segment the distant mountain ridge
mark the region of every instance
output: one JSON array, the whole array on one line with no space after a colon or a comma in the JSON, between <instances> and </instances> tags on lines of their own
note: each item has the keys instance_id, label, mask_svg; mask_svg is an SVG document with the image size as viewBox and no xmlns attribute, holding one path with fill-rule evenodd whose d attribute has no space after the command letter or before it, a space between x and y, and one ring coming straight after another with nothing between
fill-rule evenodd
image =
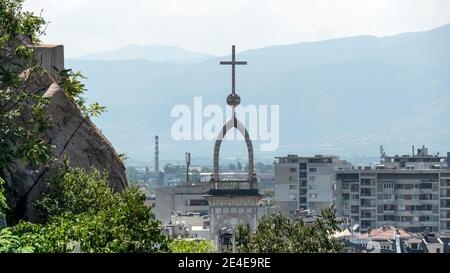
<instances>
[{"instance_id":1,"label":"distant mountain ridge","mask_svg":"<svg viewBox=\"0 0 450 273\"><path fill-rule=\"evenodd\" d=\"M112 61L125 60L145 60L155 62L167 62L190 63L199 62L214 57L213 55L184 49L176 46L158 45L149 45L145 46L132 44L134 45L129 45L113 50L84 55L73 59L76 60L108 60Z\"/></svg>"},{"instance_id":2,"label":"distant mountain ridge","mask_svg":"<svg viewBox=\"0 0 450 273\"><path fill-rule=\"evenodd\" d=\"M428 31L402 34L386 37L361 36L248 50L238 54L238 59L248 61L248 65L237 69L237 92L240 96L243 104L269 105L276 104L280 106L280 148L272 154L260 153L258 141L254 143L256 157L283 155L288 153L309 154L337 154L345 157L371 155L378 155L378 146L382 143L390 154L408 152L412 144L429 146L430 151L450 152L450 76L450 24ZM107 106L109 111L95 121L119 152L124 152L131 158L139 160L151 160L153 149L153 136L159 134L161 158L182 158L185 151L192 151L194 156L212 156L213 143L206 141L172 141L170 134L170 128L175 119L170 116L171 108L178 104L185 104L192 108L194 96L202 96L204 105L217 104L225 108L225 98L230 92L230 68L218 65L220 60L229 60L228 56L207 58L203 61L186 64L177 62L161 63L144 60L123 60L113 61L91 60L67 60L67 66L81 71L88 77L87 81L89 100L96 100ZM242 161L246 159L245 145L241 144L224 148L221 153L223 157L239 157Z\"/></svg>"}]
</instances>

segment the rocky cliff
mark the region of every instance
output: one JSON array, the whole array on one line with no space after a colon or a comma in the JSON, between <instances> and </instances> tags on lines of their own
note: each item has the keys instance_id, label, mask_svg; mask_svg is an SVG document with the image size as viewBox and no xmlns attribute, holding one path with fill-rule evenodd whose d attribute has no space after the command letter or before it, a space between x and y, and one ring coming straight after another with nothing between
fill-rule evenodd
<instances>
[{"instance_id":1,"label":"rocky cliff","mask_svg":"<svg viewBox=\"0 0 450 273\"><path fill-rule=\"evenodd\" d=\"M44 139L54 146L53 154L56 159L49 167L41 167L38 171L20 161L15 162L9 169L3 171L8 185L8 199L13 213L12 220L24 219L34 222L39 222L39 217L33 205L35 200L40 197L45 190L47 180L56 170L65 156L69 157L71 165L75 167L88 168L93 167L109 173L110 186L119 191L127 187L127 182L124 165L111 144L89 118L84 117L72 99L68 97L57 83L55 71L45 71L41 73L25 73L24 77L30 78L30 83L25 91L42 95L49 98L50 102L48 111L52 119L53 127L45 134ZM61 70L63 63L62 46L42 46L36 50L45 70L51 70L54 66Z\"/></svg>"}]
</instances>

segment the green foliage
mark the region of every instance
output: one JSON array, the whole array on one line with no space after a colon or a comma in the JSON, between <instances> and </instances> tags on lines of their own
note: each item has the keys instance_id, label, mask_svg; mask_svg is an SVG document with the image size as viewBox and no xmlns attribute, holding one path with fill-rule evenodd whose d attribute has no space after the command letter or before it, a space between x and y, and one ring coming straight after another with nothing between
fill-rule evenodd
<instances>
[{"instance_id":1,"label":"green foliage","mask_svg":"<svg viewBox=\"0 0 450 273\"><path fill-rule=\"evenodd\" d=\"M0 5L0 142L0 172L17 159L29 162L35 167L41 164L49 164L52 160L52 146L44 141L43 135L52 125L48 110L49 98L45 98L40 94L30 93L27 89L35 79L40 77L42 70L38 61L34 56L34 45L40 42L39 37L44 34L46 22L43 18L22 10L23 0L1 0ZM60 72L61 76L61 85L64 91L71 97L86 116L99 116L106 108L96 103L86 105L83 95L86 89L79 79L83 77L80 72L73 72L69 69Z\"/></svg>"},{"instance_id":2,"label":"green foliage","mask_svg":"<svg viewBox=\"0 0 450 273\"><path fill-rule=\"evenodd\" d=\"M81 79L87 79L81 73L80 71L75 72L70 69L66 69L59 72L60 80L60 86L68 96L74 100L78 107L86 117L96 117L100 115L106 111L106 107L102 106L97 102L86 105L86 99L83 95L87 90L85 86L81 81Z\"/></svg>"},{"instance_id":3,"label":"green foliage","mask_svg":"<svg viewBox=\"0 0 450 273\"><path fill-rule=\"evenodd\" d=\"M169 163L167 163L163 168L165 173L170 174L179 174L185 172L184 168L180 166L175 166Z\"/></svg>"},{"instance_id":4,"label":"green foliage","mask_svg":"<svg viewBox=\"0 0 450 273\"><path fill-rule=\"evenodd\" d=\"M65 165L55 177L48 182L48 193L36 204L47 220L44 225L31 224L24 222L12 227L12 233L20 238L20 247L32 246L35 252L46 253L54 253L71 252L75 243L80 244L81 252L93 253L116 252L168 252L169 238L163 235L159 222L154 220L150 208L144 206L145 196L135 188L128 188L120 192L113 192L107 182L107 176L93 169L88 171L76 168L70 168Z\"/></svg>"},{"instance_id":5,"label":"green foliage","mask_svg":"<svg viewBox=\"0 0 450 273\"><path fill-rule=\"evenodd\" d=\"M275 195L274 189L266 189L262 191L261 194L266 197L274 197Z\"/></svg>"},{"instance_id":6,"label":"green foliage","mask_svg":"<svg viewBox=\"0 0 450 273\"><path fill-rule=\"evenodd\" d=\"M0 220L4 215L8 207L7 204L5 194L5 190L3 184L4 186L5 182L0 176Z\"/></svg>"},{"instance_id":7,"label":"green foliage","mask_svg":"<svg viewBox=\"0 0 450 273\"><path fill-rule=\"evenodd\" d=\"M22 11L23 0L1 0L0 5L0 111L0 171L17 159L25 159L35 166L41 163L47 164L51 159L51 146L42 139L42 133L51 128L51 119L47 113L48 99L41 96L24 91L29 84L33 73L39 74L41 70L34 57L33 47L24 45L24 41L31 45L39 42L39 36L43 34L42 28L45 24L45 20L31 13ZM21 74L26 70L30 71L27 78Z\"/></svg>"},{"instance_id":8,"label":"green foliage","mask_svg":"<svg viewBox=\"0 0 450 273\"><path fill-rule=\"evenodd\" d=\"M24 0L2 0L0 3L0 30L1 34L0 39L0 50L4 50L8 46L12 45L18 37L23 36L28 38L33 43L39 42L39 38L43 33L42 27L45 25L45 20L41 17L36 16L32 13L22 11L22 8ZM26 51L23 47L18 49L17 55Z\"/></svg>"},{"instance_id":9,"label":"green foliage","mask_svg":"<svg viewBox=\"0 0 450 273\"><path fill-rule=\"evenodd\" d=\"M125 153L122 153L118 155L119 159L124 163L129 159L126 155Z\"/></svg>"},{"instance_id":10,"label":"green foliage","mask_svg":"<svg viewBox=\"0 0 450 273\"><path fill-rule=\"evenodd\" d=\"M339 223L336 219L334 214L329 208L322 211L321 217L313 224L307 226L301 221L293 223L289 218L281 214L277 214L263 217L259 222L256 231L252 232L247 225L239 225L236 230L236 241L239 252L249 253L335 253L341 251L343 246L339 241L329 236L333 233L340 230Z\"/></svg>"},{"instance_id":11,"label":"green foliage","mask_svg":"<svg viewBox=\"0 0 450 273\"><path fill-rule=\"evenodd\" d=\"M213 241L199 240L201 241L191 240L174 240L170 242L169 247L170 251L174 253L214 253L215 251L215 246Z\"/></svg>"},{"instance_id":12,"label":"green foliage","mask_svg":"<svg viewBox=\"0 0 450 273\"><path fill-rule=\"evenodd\" d=\"M34 248L29 246L21 246L19 237L15 235L13 235L10 228L4 228L0 229L0 253L30 253L34 252Z\"/></svg>"},{"instance_id":13,"label":"green foliage","mask_svg":"<svg viewBox=\"0 0 450 273\"><path fill-rule=\"evenodd\" d=\"M94 214L103 209L108 208L113 205L113 198L114 194L112 190L108 185L108 176L95 169L86 170L79 168L70 168L67 160L64 165L59 170L56 175L49 179L47 186L47 192L40 200L36 201L36 206L45 220L49 219L67 212L73 214L86 213L90 213Z\"/></svg>"}]
</instances>

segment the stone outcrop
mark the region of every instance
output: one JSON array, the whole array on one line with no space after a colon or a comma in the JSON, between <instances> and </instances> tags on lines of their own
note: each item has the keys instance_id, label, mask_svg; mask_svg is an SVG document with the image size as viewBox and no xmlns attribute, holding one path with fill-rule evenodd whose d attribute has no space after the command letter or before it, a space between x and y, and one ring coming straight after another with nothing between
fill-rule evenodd
<instances>
[{"instance_id":1,"label":"stone outcrop","mask_svg":"<svg viewBox=\"0 0 450 273\"><path fill-rule=\"evenodd\" d=\"M55 173L65 156L69 157L71 165L75 167L88 168L93 167L109 173L110 186L119 191L127 187L127 182L124 165L111 144L89 118L84 117L72 99L67 96L55 81L55 76L45 71L39 74L31 73L25 77L32 77L26 92L37 93L49 98L50 102L48 110L52 120L53 126L44 137L50 144L54 145L53 154L56 159L49 167L42 167L36 170L20 161L15 162L8 170L3 170L8 186L8 199L13 212L11 220L24 219L34 222L39 222L39 216L34 207L35 200L39 198L45 190L47 180ZM61 60L54 57L45 65L50 68L55 62L61 64ZM45 46L45 55L52 55Z\"/></svg>"}]
</instances>

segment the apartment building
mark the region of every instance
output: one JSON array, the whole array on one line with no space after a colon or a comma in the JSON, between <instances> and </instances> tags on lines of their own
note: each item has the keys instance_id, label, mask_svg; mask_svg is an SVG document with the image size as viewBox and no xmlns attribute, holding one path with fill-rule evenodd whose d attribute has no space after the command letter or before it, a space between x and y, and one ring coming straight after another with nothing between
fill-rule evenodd
<instances>
[{"instance_id":1,"label":"apartment building","mask_svg":"<svg viewBox=\"0 0 450 273\"><path fill-rule=\"evenodd\" d=\"M351 164L345 160L341 160L336 156L329 156L317 155L313 157L302 157L295 155L289 155L285 157L276 157L275 168L275 201L281 212L288 214L292 214L298 209L307 209L319 211L330 206L334 202L335 196L335 171L340 170L351 169Z\"/></svg>"},{"instance_id":2,"label":"apartment building","mask_svg":"<svg viewBox=\"0 0 450 273\"><path fill-rule=\"evenodd\" d=\"M413 155L393 156L387 156L382 152L380 164L374 167L361 167L351 170L340 170L336 172L336 212L338 217L347 217L354 223L359 224L360 231L364 232L371 229L386 226L394 226L412 232L437 232L446 233L450 232L450 170L448 166L448 158L437 155L429 155L426 148L422 147L416 156L413 148Z\"/></svg>"}]
</instances>

